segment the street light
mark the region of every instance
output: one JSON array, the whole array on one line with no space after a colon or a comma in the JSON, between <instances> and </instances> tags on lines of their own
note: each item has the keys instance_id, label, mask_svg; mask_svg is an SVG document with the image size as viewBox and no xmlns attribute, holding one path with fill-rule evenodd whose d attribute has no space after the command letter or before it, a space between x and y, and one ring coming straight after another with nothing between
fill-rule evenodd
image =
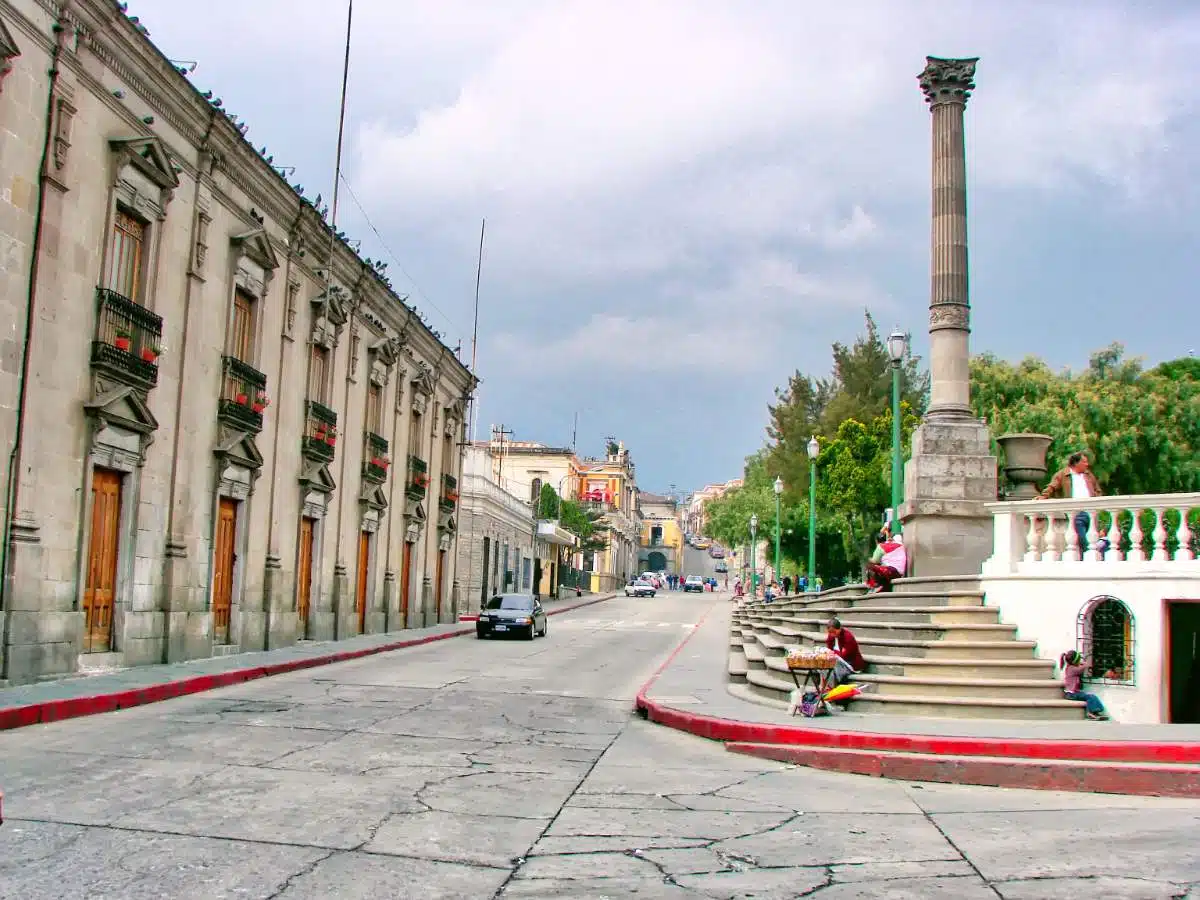
<instances>
[{"instance_id":1,"label":"street light","mask_svg":"<svg viewBox=\"0 0 1200 900\"><path fill-rule=\"evenodd\" d=\"M808 581L809 590L816 590L816 563L815 542L816 520L816 462L820 452L820 445L814 434L807 444L807 454L810 461L810 501Z\"/></svg>"},{"instance_id":2,"label":"street light","mask_svg":"<svg viewBox=\"0 0 1200 900\"><path fill-rule=\"evenodd\" d=\"M752 514L750 521L751 544L750 545L749 559L751 574L751 597L757 596L757 574L755 566L755 551L756 535L758 524L758 518L756 514Z\"/></svg>"},{"instance_id":3,"label":"street light","mask_svg":"<svg viewBox=\"0 0 1200 900\"><path fill-rule=\"evenodd\" d=\"M781 520L780 512L781 496L784 489L784 485L781 478L777 477L774 482L775 506L776 517L775 528L775 561L774 565L776 582L780 579L780 560Z\"/></svg>"},{"instance_id":4,"label":"street light","mask_svg":"<svg viewBox=\"0 0 1200 900\"><path fill-rule=\"evenodd\" d=\"M887 347L891 363L892 379L892 475L891 498L891 529L897 534L900 530L898 511L902 496L901 422L900 421L900 378L901 366L907 350L908 336L896 329L887 339Z\"/></svg>"}]
</instances>

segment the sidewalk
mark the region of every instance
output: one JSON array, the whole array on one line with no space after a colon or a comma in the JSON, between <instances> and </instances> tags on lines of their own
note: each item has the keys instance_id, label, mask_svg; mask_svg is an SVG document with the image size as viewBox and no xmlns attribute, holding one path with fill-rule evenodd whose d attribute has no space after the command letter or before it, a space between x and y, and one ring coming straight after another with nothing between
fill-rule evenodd
<instances>
[{"instance_id":1,"label":"sidewalk","mask_svg":"<svg viewBox=\"0 0 1200 900\"><path fill-rule=\"evenodd\" d=\"M746 685L730 685L727 673L732 602L721 601L713 605L698 626L638 695L636 707L652 721L725 743L728 750L840 771L923 780L1020 787L1200 797L1200 725L1136 725L1116 723L924 718L845 713L812 719L791 717L786 709L752 699Z\"/></svg>"},{"instance_id":2,"label":"sidewalk","mask_svg":"<svg viewBox=\"0 0 1200 900\"><path fill-rule=\"evenodd\" d=\"M169 664L136 667L90 676L72 676L57 680L0 689L0 730L123 709L297 670L335 663L475 633L475 622L459 622L418 629L358 636L338 641L308 642L272 650L242 653ZM550 616L599 603L614 597L613 593L547 601L543 604Z\"/></svg>"}]
</instances>

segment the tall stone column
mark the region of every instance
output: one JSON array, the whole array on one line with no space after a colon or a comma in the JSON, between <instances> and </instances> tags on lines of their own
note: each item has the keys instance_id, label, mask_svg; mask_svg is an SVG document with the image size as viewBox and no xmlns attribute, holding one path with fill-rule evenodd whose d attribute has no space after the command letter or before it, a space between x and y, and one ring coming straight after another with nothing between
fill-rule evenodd
<instances>
[{"instance_id":1,"label":"tall stone column","mask_svg":"<svg viewBox=\"0 0 1200 900\"><path fill-rule=\"evenodd\" d=\"M969 291L964 113L974 82L977 59L927 58L927 65L917 79L930 107L932 128L932 200L930 316L929 321L931 392L929 408L912 441L912 454L905 471L906 498L899 513L914 572L917 576L979 576L982 563L992 552L992 520L981 504L996 499L997 471L986 424L973 416L970 403L969 356Z\"/></svg>"}]
</instances>

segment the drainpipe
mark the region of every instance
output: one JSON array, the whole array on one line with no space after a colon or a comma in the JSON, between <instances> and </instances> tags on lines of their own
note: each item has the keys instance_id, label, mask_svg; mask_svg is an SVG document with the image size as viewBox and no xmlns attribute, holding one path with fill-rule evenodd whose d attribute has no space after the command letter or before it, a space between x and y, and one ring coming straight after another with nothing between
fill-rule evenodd
<instances>
[{"instance_id":1,"label":"drainpipe","mask_svg":"<svg viewBox=\"0 0 1200 900\"><path fill-rule=\"evenodd\" d=\"M60 70L59 65L63 45L62 34L69 26L66 15L71 3L67 0L60 9L58 17L52 27L54 43L48 74L49 82L46 99L43 146L38 173L39 188L36 205L29 278L27 292L21 366L18 384L18 399L16 411L16 435L9 457L6 481L6 500L2 550L4 559L0 565L0 611L7 608L9 591L15 574L12 570L12 523L19 501L19 486L25 431L25 414L28 397L29 375L41 252L44 230L44 212L47 181L46 170L49 162L53 139L54 105ZM6 616L4 627L4 647L8 645L10 622ZM4 676L8 675L8 655L4 654Z\"/></svg>"}]
</instances>

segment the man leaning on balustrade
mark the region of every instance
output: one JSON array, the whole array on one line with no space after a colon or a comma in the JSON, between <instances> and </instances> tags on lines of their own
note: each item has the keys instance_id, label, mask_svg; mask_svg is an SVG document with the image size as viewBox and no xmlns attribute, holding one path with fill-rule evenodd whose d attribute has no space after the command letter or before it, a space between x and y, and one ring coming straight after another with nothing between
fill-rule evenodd
<instances>
[{"instance_id":1,"label":"man leaning on balustrade","mask_svg":"<svg viewBox=\"0 0 1200 900\"><path fill-rule=\"evenodd\" d=\"M1067 466L1057 472L1036 499L1051 499L1058 497L1069 499L1087 499L1102 496L1103 491L1097 479L1090 469L1090 460L1086 453L1076 452L1069 457ZM1080 557L1088 548L1088 532L1091 522L1091 515L1087 510L1075 512L1073 519L1073 527L1078 539ZM1097 548L1102 554L1108 549L1109 543L1106 538L1100 538Z\"/></svg>"}]
</instances>

